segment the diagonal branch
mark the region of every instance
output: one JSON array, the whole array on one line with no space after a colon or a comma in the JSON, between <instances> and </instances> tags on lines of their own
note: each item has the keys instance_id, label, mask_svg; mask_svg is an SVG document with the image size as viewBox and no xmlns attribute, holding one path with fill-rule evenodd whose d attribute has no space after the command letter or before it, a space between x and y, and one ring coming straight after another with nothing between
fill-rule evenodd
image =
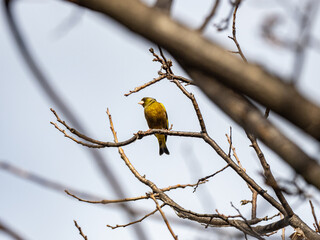
<instances>
[{"instance_id":1,"label":"diagonal branch","mask_svg":"<svg viewBox=\"0 0 320 240\"><path fill-rule=\"evenodd\" d=\"M114 229L118 228L123 227L123 228L137 223L141 222L145 219L152 215L158 211L158 208L155 209L155 210L147 214L141 218L135 221L131 222L127 224L113 226L109 225L106 226L112 229ZM163 204L159 207L161 208L166 205L164 204Z\"/></svg>"},{"instance_id":2,"label":"diagonal branch","mask_svg":"<svg viewBox=\"0 0 320 240\"><path fill-rule=\"evenodd\" d=\"M233 37L229 36L228 37L233 40L238 50L238 52L237 52L241 57L244 62L247 62L247 60L243 53L239 43L237 39L236 32L236 17L237 11L241 2L241 0L240 1L238 0L236 4L235 2L235 8L233 13L233 17L232 32L232 36Z\"/></svg>"},{"instance_id":3,"label":"diagonal branch","mask_svg":"<svg viewBox=\"0 0 320 240\"><path fill-rule=\"evenodd\" d=\"M171 19L166 14L146 6L142 2L135 0L111 0L107 1L101 0L67 0L69 1L102 13L114 19L136 33L163 47L173 55L187 72L194 69L251 98L274 111L291 122L316 139L320 141L320 107L313 103L298 92L294 87L257 65L244 63L236 57L228 53L218 45L205 39L199 32L193 31L185 27ZM194 78L195 83L206 93L206 89L213 81L206 82L201 78ZM213 100L209 94L208 96Z\"/></svg>"},{"instance_id":4,"label":"diagonal branch","mask_svg":"<svg viewBox=\"0 0 320 240\"><path fill-rule=\"evenodd\" d=\"M198 31L203 32L206 27L211 19L214 17L218 7L220 3L220 0L215 0L215 2L212 9L210 13L206 18L202 24L199 28Z\"/></svg>"},{"instance_id":5,"label":"diagonal branch","mask_svg":"<svg viewBox=\"0 0 320 240\"><path fill-rule=\"evenodd\" d=\"M266 178L267 184L272 187L281 203L285 210L287 215L292 216L294 213L281 191L276 180L275 179L271 171L270 167L265 158L257 142L257 139L251 134L246 131L247 136L250 140L252 144L251 146L253 147L257 155L264 170L264 175ZM232 37L229 36L234 42L238 50L239 55L240 55L244 62L247 62L247 60L243 53L239 43L237 39L236 32L236 17L237 11L241 2L241 0L240 0L235 3L235 7L233 15L232 33ZM267 118L270 110L267 107L264 117ZM256 192L253 192L253 198L256 202ZM254 210L252 216L256 214ZM229 142L231 145L231 140Z\"/></svg>"},{"instance_id":6,"label":"diagonal branch","mask_svg":"<svg viewBox=\"0 0 320 240\"><path fill-rule=\"evenodd\" d=\"M76 220L74 220L74 223L76 227L79 231L79 234L82 236L84 240L88 240L87 236L84 234L81 228L78 224Z\"/></svg>"},{"instance_id":7,"label":"diagonal branch","mask_svg":"<svg viewBox=\"0 0 320 240\"><path fill-rule=\"evenodd\" d=\"M185 209L179 205L175 202L151 181L140 175L138 171L134 167L131 163L121 147L118 147L119 153L121 157L129 169L136 178L142 183L150 187L155 194L159 194L159 199L169 206L174 209L177 214L180 218L187 218L191 220L196 221L200 223L208 224L214 226L226 226L230 225L234 226L240 230L247 229L248 234L253 234L252 230L248 229L247 225L248 224L241 220L231 220L230 224L224 220L220 219L218 214L199 214ZM243 177L257 188L259 193L268 200L272 204L282 209L282 206L278 204L275 200L264 191L251 179L240 169L238 169L238 166L229 159L233 163L229 164L234 168L238 170L239 175ZM255 227L255 232L257 227L260 231L268 231L272 229L280 227L281 228L288 225L288 219L285 220L287 221L281 220L276 223L278 224L268 225L264 227L260 226ZM117 136L114 128L111 116L107 109L107 113L109 117L110 127L113 134L115 142L118 142ZM254 219L252 220L248 220L249 225L256 224L264 219ZM205 140L209 142L210 145L215 144L213 140L205 138ZM223 153L222 148L220 150L222 155ZM225 153L225 157L228 158L228 157Z\"/></svg>"},{"instance_id":8,"label":"diagonal branch","mask_svg":"<svg viewBox=\"0 0 320 240\"><path fill-rule=\"evenodd\" d=\"M71 109L62 99L51 84L49 79L44 73L41 68L39 63L37 63L32 54L32 53L25 42L20 32L17 24L14 17L13 10L13 3L18 2L13 0L4 0L3 2L5 13L8 23L8 24L21 55L27 66L33 75L36 82L37 82L41 89L50 100L65 114L71 123L79 129L85 132L84 127L78 120L78 119L71 110ZM96 151L89 151L95 162L97 168L102 174L108 184L118 197L124 197L124 191L118 181L111 168L107 163L109 161L105 161L105 155L103 158L102 154ZM134 229L136 236L140 239L147 239L146 235L143 229L139 227ZM135 216L134 212L129 206L123 205L121 207L125 210L129 220Z\"/></svg>"},{"instance_id":9,"label":"diagonal branch","mask_svg":"<svg viewBox=\"0 0 320 240\"><path fill-rule=\"evenodd\" d=\"M24 240L24 238L14 230L12 229L0 220L0 232L2 232L11 237L12 239L17 240Z\"/></svg>"},{"instance_id":10,"label":"diagonal branch","mask_svg":"<svg viewBox=\"0 0 320 240\"><path fill-rule=\"evenodd\" d=\"M153 194L150 195L150 196L155 203L158 211L159 211L168 229L172 236L175 240L178 240L178 236L174 234L174 233L167 219L167 218L161 208L161 207Z\"/></svg>"},{"instance_id":11,"label":"diagonal branch","mask_svg":"<svg viewBox=\"0 0 320 240\"><path fill-rule=\"evenodd\" d=\"M265 144L277 154L285 161L309 183L320 189L320 166L316 160L309 156L297 145L288 138L277 128L261 114L259 110L251 104L244 98L235 92L227 88L210 77L199 72L192 70L187 73L194 79L200 79L210 82L211 84L205 86L205 93L211 97L220 108L224 111L235 121L244 127L247 133L251 133L260 138L263 143Z\"/></svg>"}]
</instances>

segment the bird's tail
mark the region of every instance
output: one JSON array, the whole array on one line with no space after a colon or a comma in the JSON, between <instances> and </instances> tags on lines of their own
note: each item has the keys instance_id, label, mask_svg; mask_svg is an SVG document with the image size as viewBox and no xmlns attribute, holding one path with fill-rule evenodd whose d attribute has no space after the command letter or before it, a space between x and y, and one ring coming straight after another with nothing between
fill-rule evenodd
<instances>
[{"instance_id":1,"label":"bird's tail","mask_svg":"<svg viewBox=\"0 0 320 240\"><path fill-rule=\"evenodd\" d=\"M170 154L168 148L167 150L166 141L165 135L156 134L157 139L158 137L159 147L159 153L161 156L164 152L165 153L169 155Z\"/></svg>"},{"instance_id":2,"label":"bird's tail","mask_svg":"<svg viewBox=\"0 0 320 240\"><path fill-rule=\"evenodd\" d=\"M167 148L166 144L164 143L161 147L160 145L159 153L161 156L164 152L165 153L169 155L170 153L168 149Z\"/></svg>"}]
</instances>

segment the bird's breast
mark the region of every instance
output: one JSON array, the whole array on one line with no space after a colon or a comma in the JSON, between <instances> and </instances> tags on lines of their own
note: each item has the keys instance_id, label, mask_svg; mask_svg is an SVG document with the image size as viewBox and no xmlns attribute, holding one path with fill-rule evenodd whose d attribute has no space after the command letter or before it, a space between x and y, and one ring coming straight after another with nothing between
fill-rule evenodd
<instances>
[{"instance_id":1,"label":"bird's breast","mask_svg":"<svg viewBox=\"0 0 320 240\"><path fill-rule=\"evenodd\" d=\"M162 110L162 108L158 109L159 108L147 108L149 109L145 109L145 117L147 121L149 128L159 129L166 128L166 120L167 122L165 111Z\"/></svg>"}]
</instances>

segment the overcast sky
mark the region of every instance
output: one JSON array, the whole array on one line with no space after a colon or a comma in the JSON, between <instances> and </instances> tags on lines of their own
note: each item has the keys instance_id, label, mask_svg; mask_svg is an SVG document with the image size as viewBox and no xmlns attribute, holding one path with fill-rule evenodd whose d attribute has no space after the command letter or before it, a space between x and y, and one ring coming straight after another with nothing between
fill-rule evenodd
<instances>
[{"instance_id":1,"label":"overcast sky","mask_svg":"<svg viewBox=\"0 0 320 240\"><path fill-rule=\"evenodd\" d=\"M133 34L115 22L101 15L61 1L17 1L14 11L20 29L37 62L59 95L85 128L87 134L93 138L105 141L113 141L106 113L107 107L111 112L119 140L127 140L135 132L148 129L141 106L137 104L144 96L151 96L164 104L174 130L199 131L198 121L190 102L175 85L165 80L126 98L124 94L156 77L161 65L154 63L148 50L153 44ZM87 149L66 138L49 123L56 120L49 108L54 108L63 120L68 120L37 83L19 53L7 25L3 8L1 5L0 26L1 43L0 48L1 83L0 92L0 160L64 185L68 188L73 188L108 199L116 199L115 193L107 182ZM0 219L11 226L28 239L82 239L73 223L75 218L89 239L136 239L131 227L113 230L105 226L128 223L127 215L115 205L101 206L78 202L62 192L49 190L0 170ZM194 183L200 178L211 174L225 166L225 162L201 140L177 137L168 137L169 156L159 156L157 139L151 135L123 148L137 170L159 186L164 187L177 184ZM282 15L288 11L274 1L248 0L242 4L237 17L238 39L248 60L263 65L269 70L282 76L290 76L293 64L293 53L272 45L261 38L261 25L266 17L276 13ZM250 206L240 206L240 200L250 199L251 194L245 183L229 169L215 177L192 194L192 189L178 190L168 194L185 208L198 212L214 213L216 209L227 215L237 214L231 206L230 201L246 216L250 216ZM188 90L194 93L199 103L210 135L227 152L228 144L225 135L233 126L233 142L242 163L250 176L263 185L259 163L242 129L226 116L195 87L189 86ZM143 196L149 189L134 178L122 161L116 149L97 149L108 164L123 187L126 197ZM172 12L173 18L193 28L199 26L210 10L213 1L176 0ZM319 50L307 50L305 66L298 87L307 96L320 104ZM215 30L213 23L218 23L229 12L228 1L223 1L217 16L205 31L205 36L231 50L235 50L234 44L227 36L231 34L230 30L220 33ZM319 159L319 147L308 137L271 114L271 118L308 153ZM211 229L199 229L199 223L190 228L173 221L172 226L179 239L215 239ZM157 216L141 222L150 239L156 240L172 238L165 225ZM292 171L277 156L261 145L276 177L292 179ZM308 204L301 204L297 198L289 198L293 208L311 227L313 220ZM154 201L142 201L129 204L140 211L140 217L155 209ZM258 204L258 217L278 213L259 197ZM277 31L284 36L294 39L296 32L290 19ZM320 19L316 18L313 27L313 34L319 38ZM173 69L177 75L186 76L173 59ZM176 216L172 210L166 206L165 211L168 216ZM5 236L0 233L0 239L10 239ZM320 206L316 205L319 213ZM288 236L292 229L288 229Z\"/></svg>"}]
</instances>

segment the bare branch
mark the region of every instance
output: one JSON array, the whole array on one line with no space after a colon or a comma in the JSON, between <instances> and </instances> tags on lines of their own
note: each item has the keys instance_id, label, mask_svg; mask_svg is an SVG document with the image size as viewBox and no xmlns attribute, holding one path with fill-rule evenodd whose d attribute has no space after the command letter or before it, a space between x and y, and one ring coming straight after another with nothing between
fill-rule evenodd
<instances>
[{"instance_id":1,"label":"bare branch","mask_svg":"<svg viewBox=\"0 0 320 240\"><path fill-rule=\"evenodd\" d=\"M87 236L84 234L81 228L78 224L76 220L74 220L74 223L78 230L79 230L79 234L83 237L84 240L88 240Z\"/></svg>"},{"instance_id":2,"label":"bare branch","mask_svg":"<svg viewBox=\"0 0 320 240\"><path fill-rule=\"evenodd\" d=\"M112 200L106 200L106 199L98 201L88 200L84 199L79 197L74 194L71 194L68 190L64 190L68 195L82 202L92 203L95 204L106 204L119 203L135 201L140 200L148 199L150 198L150 194L148 194L141 196L137 197L120 199ZM206 182L205 178L204 180L200 181L199 180L197 184L179 184L160 189L160 190L164 192L169 191L176 189L183 189L187 187L192 187L197 186ZM154 194L155 198L159 197L159 194Z\"/></svg>"},{"instance_id":3,"label":"bare branch","mask_svg":"<svg viewBox=\"0 0 320 240\"><path fill-rule=\"evenodd\" d=\"M282 240L285 240L285 228L282 228L282 233L281 234ZM284 215L280 213L278 214L280 214L280 218L283 219L284 217Z\"/></svg>"},{"instance_id":4,"label":"bare branch","mask_svg":"<svg viewBox=\"0 0 320 240\"><path fill-rule=\"evenodd\" d=\"M178 236L174 234L174 233L166 217L159 204L155 198L155 197L152 193L150 196L153 200L154 201L159 212L160 212L163 219L168 229L172 236L175 240L178 240Z\"/></svg>"},{"instance_id":5,"label":"bare branch","mask_svg":"<svg viewBox=\"0 0 320 240\"><path fill-rule=\"evenodd\" d=\"M251 203L252 205L251 218L254 219L257 217L257 198L258 194L257 191L253 190L252 193L252 198Z\"/></svg>"},{"instance_id":6,"label":"bare branch","mask_svg":"<svg viewBox=\"0 0 320 240\"><path fill-rule=\"evenodd\" d=\"M228 223L223 220L217 219L215 218L220 217L216 214L199 214L183 208L175 202L170 198L163 192L152 182L139 174L137 170L133 166L125 154L122 148L118 146L119 153L122 158L129 169L138 180L144 184L150 187L155 194L159 194L159 199L169 206L174 209L178 216L182 218L187 218L191 220L196 221L200 223L209 224L215 226L228 226ZM252 180L241 170L237 171L245 180L250 182L255 188L258 188L258 192L272 204L281 209L283 207L278 204L275 200L264 191ZM287 219L277 223L270 226L269 225L263 226L258 226L254 228L260 231L269 231L275 228L277 229L281 228L288 223ZM248 230L246 224L240 220L230 220L232 225L237 227L239 229L247 229L249 234L253 234L251 230ZM109 117L110 126L112 132L114 136L115 143L119 142L118 141L111 117L109 112L107 109L107 113ZM228 159L228 156L220 149L222 155L230 161L230 165L234 168L238 170L239 167L230 159ZM206 136L203 138L211 145L217 147L214 141ZM263 219L254 219L247 222L250 224L254 224L259 222Z\"/></svg>"},{"instance_id":7,"label":"bare branch","mask_svg":"<svg viewBox=\"0 0 320 240\"><path fill-rule=\"evenodd\" d=\"M118 225L114 226L108 225L106 226L112 229L120 228L121 227L125 227L141 222L148 217L152 215L158 211L158 208L156 208L156 209L148 214L147 214L143 217L142 218L135 221L131 222L127 224L122 225ZM159 207L161 208L166 205L164 204L163 204Z\"/></svg>"},{"instance_id":8,"label":"bare branch","mask_svg":"<svg viewBox=\"0 0 320 240\"><path fill-rule=\"evenodd\" d=\"M254 229L253 230L249 223L247 219L243 216L239 209L234 206L232 202L231 201L231 206L237 211L239 215L244 221L247 225L250 230L253 231L254 234L256 234L256 237L259 239L264 239L259 235L261 234L257 233ZM244 233L246 233L245 231Z\"/></svg>"},{"instance_id":9,"label":"bare branch","mask_svg":"<svg viewBox=\"0 0 320 240\"><path fill-rule=\"evenodd\" d=\"M291 216L293 215L293 212L291 208L281 192L273 175L271 172L270 168L266 161L262 152L257 142L255 137L251 134L247 132L246 133L252 144L251 146L255 149L256 152L265 171L265 177L267 178L268 184L268 185L273 186L272 187L276 193L277 196L282 204L286 210L287 214ZM233 18L232 33L233 37L228 37L233 40L237 47L239 53L244 62L247 62L247 60L243 53L239 44L237 40L236 33L236 16L238 8L241 2L242 1L237 1L235 4L235 10L234 8ZM240 162L237 157L235 153L235 149L233 148L232 148L234 155L237 160L240 167L241 167ZM267 108L265 112L265 118L267 118L269 114L270 109ZM256 210L252 208L252 215L255 215ZM253 198L256 201L256 196L257 196L253 191ZM228 138L230 145L232 144L230 139ZM255 203L255 209L256 207L256 202Z\"/></svg>"},{"instance_id":10,"label":"bare branch","mask_svg":"<svg viewBox=\"0 0 320 240\"><path fill-rule=\"evenodd\" d=\"M126 95L126 97L132 94L133 93L139 92L139 91L143 89L160 81L165 78L166 78L166 75L160 75L159 77L154 79L151 81L147 83L142 85L143 86L136 87L134 90L130 91L129 92L129 93L124 94L125 97Z\"/></svg>"},{"instance_id":11,"label":"bare branch","mask_svg":"<svg viewBox=\"0 0 320 240\"><path fill-rule=\"evenodd\" d=\"M199 185L200 184L203 182L208 180L208 179L213 177L217 174L223 171L231 165L229 164L226 165L226 166L212 174L205 177L199 179L195 187L194 188L193 192L195 192Z\"/></svg>"},{"instance_id":12,"label":"bare branch","mask_svg":"<svg viewBox=\"0 0 320 240\"><path fill-rule=\"evenodd\" d=\"M199 28L198 31L203 32L206 27L211 19L213 18L220 3L220 0L216 0L210 13L206 18L202 24Z\"/></svg>"},{"instance_id":13,"label":"bare branch","mask_svg":"<svg viewBox=\"0 0 320 240\"><path fill-rule=\"evenodd\" d=\"M236 17L237 11L241 2L241 1L237 0L239 1L236 1L234 10L233 15L232 33L232 37L229 36L229 38L233 40L238 50L237 53L239 53L239 54L243 60L243 61L247 62L247 60L243 53L239 43L236 36Z\"/></svg>"},{"instance_id":14,"label":"bare branch","mask_svg":"<svg viewBox=\"0 0 320 240\"><path fill-rule=\"evenodd\" d=\"M243 126L246 131L253 134L258 137L270 148L275 152L309 183L320 189L320 166L316 160L308 155L296 144L287 137L277 128L261 114L259 110L251 104L244 98L238 94L215 81L215 80L199 72L193 71L189 71L188 74L194 79L200 79L204 81L210 82L210 85L203 86L203 90L214 100L216 104L234 120Z\"/></svg>"},{"instance_id":15,"label":"bare branch","mask_svg":"<svg viewBox=\"0 0 320 240\"><path fill-rule=\"evenodd\" d=\"M140 131L134 134L134 136L127 140L120 142L114 143L116 142L105 142L93 139L81 133L75 129L70 127L66 122L61 120L56 112L51 107L51 111L53 112L57 119L57 121L67 128L71 133L91 143L93 144L91 144L85 143L76 139L73 137L67 134L66 131L58 127L56 123L50 122L53 125L61 132L67 137L77 143L87 147L97 148L110 147L118 147L127 145L139 139L141 139L146 136L153 135L151 134L159 133L167 135L190 137L202 138L202 133L195 132L191 132L173 131L161 129L151 129L147 131Z\"/></svg>"},{"instance_id":16,"label":"bare branch","mask_svg":"<svg viewBox=\"0 0 320 240\"><path fill-rule=\"evenodd\" d=\"M72 197L82 202L97 204L104 204L119 203L135 201L144 199L148 199L151 197L147 195L138 197L130 198L119 199L113 200L102 200L98 201L86 200L76 196L77 195L72 194L67 190L65 190L66 193Z\"/></svg>"},{"instance_id":17,"label":"bare branch","mask_svg":"<svg viewBox=\"0 0 320 240\"><path fill-rule=\"evenodd\" d=\"M244 202L246 201L242 201L242 205L243 205L249 202L252 204L252 209L251 213L252 219L254 219L256 218L257 204L257 196L258 194L256 190L249 184L248 183L248 187L252 193L252 200L250 201ZM242 166L240 161L236 153L236 149L235 148L232 144L232 132L230 127L230 136L226 135L230 148L229 146L229 154L228 152L229 159L231 154L230 150L232 150L234 156L240 168L245 172L246 172L246 169Z\"/></svg>"},{"instance_id":18,"label":"bare branch","mask_svg":"<svg viewBox=\"0 0 320 240\"><path fill-rule=\"evenodd\" d=\"M148 7L141 2L136 0L108 0L110 1L98 0L94 1L84 0L78 1L72 0L80 5L105 14L111 17L135 32L163 47L174 57L179 61L186 72L197 71L224 84L262 104L287 119L307 133L314 137L317 141L320 140L320 107L310 101L300 94L294 87L258 66L254 64L246 64L236 57L232 56L220 47L206 39L197 32L184 27L168 17L167 15ZM196 84L207 94L206 88L208 86L202 78L193 78ZM290 110L295 108L295 112ZM208 97L213 100L212 96ZM164 28L161 26L169 26Z\"/></svg>"},{"instance_id":19,"label":"bare branch","mask_svg":"<svg viewBox=\"0 0 320 240\"><path fill-rule=\"evenodd\" d=\"M164 192L169 191L175 189L181 188L192 187L199 186L197 185L203 184L207 182L205 178L204 180L199 181L195 184L185 184L183 185L179 184L172 186L170 186L166 188L163 188L160 190ZM155 193L154 195L156 196Z\"/></svg>"},{"instance_id":20,"label":"bare branch","mask_svg":"<svg viewBox=\"0 0 320 240\"><path fill-rule=\"evenodd\" d=\"M309 202L312 212L313 217L315 222L314 224L316 232L320 233L320 228L319 223L317 219L317 217L314 210L314 207L311 200L309 200Z\"/></svg>"},{"instance_id":21,"label":"bare branch","mask_svg":"<svg viewBox=\"0 0 320 240\"><path fill-rule=\"evenodd\" d=\"M172 81L180 88L180 89L191 101L193 105L198 118L202 133L207 134L206 126L205 125L200 109L196 100L193 94L188 92L182 85L179 81L175 80Z\"/></svg>"},{"instance_id":22,"label":"bare branch","mask_svg":"<svg viewBox=\"0 0 320 240\"><path fill-rule=\"evenodd\" d=\"M280 188L279 188L278 184L273 175L271 171L270 167L265 158L256 140L252 135L249 134L247 135L250 140L252 144L251 145L254 149L257 155L264 170L264 175L266 179L267 184L272 187L272 188L275 192L282 205L285 209L286 211L285 215L287 215L291 216L294 214L293 211L285 198L282 193Z\"/></svg>"},{"instance_id":23,"label":"bare branch","mask_svg":"<svg viewBox=\"0 0 320 240\"><path fill-rule=\"evenodd\" d=\"M223 31L227 29L229 25L230 21L231 20L233 11L235 4L230 1L231 5L228 15L219 22L221 23L215 24L214 25L217 29L217 31Z\"/></svg>"},{"instance_id":24,"label":"bare branch","mask_svg":"<svg viewBox=\"0 0 320 240\"><path fill-rule=\"evenodd\" d=\"M12 5L17 1L9 0L3 1L5 15L8 21L9 29L11 30L14 40L21 55L27 66L30 70L34 77L34 79L41 88L41 89L50 100L52 102L59 108L71 123L81 131L85 132L85 128L78 120L79 118L73 113L71 109L66 103L59 95L54 88L50 83L50 79L44 73L41 68L40 69L41 64L37 63L33 56L32 52L27 46L15 20L14 15L12 9ZM107 158L100 153L96 151L89 151L94 161L102 175L109 184L111 188L116 194L120 198L124 196L124 191L118 181L116 177L108 164L107 163L109 162L104 160ZM139 239L143 240L147 239L146 235L143 229L139 228L134 229L136 235ZM130 220L130 218L134 217L134 211L128 206L121 206L125 211Z\"/></svg>"}]
</instances>

